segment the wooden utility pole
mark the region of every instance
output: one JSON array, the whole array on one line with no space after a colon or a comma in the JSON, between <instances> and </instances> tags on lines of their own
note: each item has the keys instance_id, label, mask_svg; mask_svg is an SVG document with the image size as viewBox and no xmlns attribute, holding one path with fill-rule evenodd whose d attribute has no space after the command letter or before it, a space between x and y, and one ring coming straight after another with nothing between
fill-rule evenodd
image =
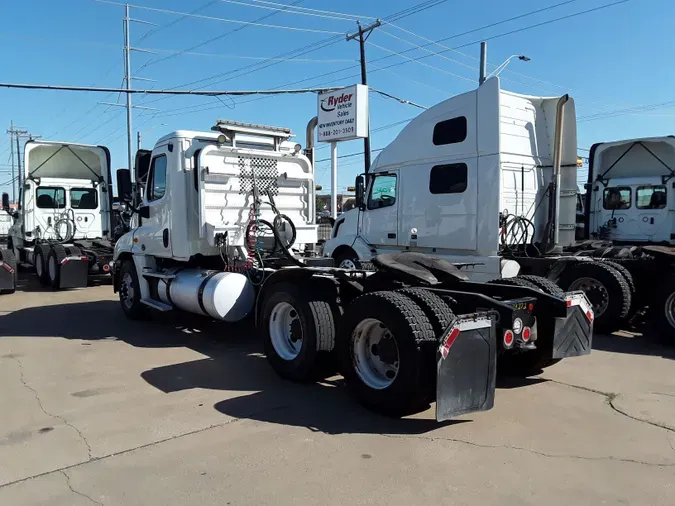
<instances>
[{"instance_id":1,"label":"wooden utility pole","mask_svg":"<svg viewBox=\"0 0 675 506\"><path fill-rule=\"evenodd\" d=\"M365 56L365 43L370 34L373 30L381 25L379 18L376 22L364 28L357 20L357 24L359 28L358 32L353 33L346 36L346 40L349 41L357 38L358 36L360 47L361 84L367 85L366 57ZM369 120L369 113L368 116L368 133L364 140L364 157L365 173L367 174L369 171L371 163L371 158Z\"/></svg>"}]
</instances>

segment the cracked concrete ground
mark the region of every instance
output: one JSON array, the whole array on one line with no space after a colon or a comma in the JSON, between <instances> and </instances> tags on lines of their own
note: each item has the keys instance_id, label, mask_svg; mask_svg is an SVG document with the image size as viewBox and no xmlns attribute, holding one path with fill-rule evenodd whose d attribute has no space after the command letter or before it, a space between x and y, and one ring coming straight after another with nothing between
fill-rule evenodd
<instances>
[{"instance_id":1,"label":"cracked concrete ground","mask_svg":"<svg viewBox=\"0 0 675 506\"><path fill-rule=\"evenodd\" d=\"M528 381L500 381L494 410L443 424L435 423L432 410L405 420L391 420L371 414L354 403L336 377L318 385L304 386L281 382L268 367L259 343L247 326L230 327L196 318L168 314L153 322L133 324L124 319L109 285L61 293L43 292L25 281L20 292L0 299L0 504L5 505L290 504L579 504L675 504L675 348L662 347L649 337L596 337L594 351L589 357L566 360Z\"/></svg>"}]
</instances>

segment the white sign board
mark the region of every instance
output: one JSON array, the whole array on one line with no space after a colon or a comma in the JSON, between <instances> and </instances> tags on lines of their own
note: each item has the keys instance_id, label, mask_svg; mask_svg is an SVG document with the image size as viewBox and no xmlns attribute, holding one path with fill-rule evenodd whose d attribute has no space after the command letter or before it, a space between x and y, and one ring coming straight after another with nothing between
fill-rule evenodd
<instances>
[{"instance_id":1,"label":"white sign board","mask_svg":"<svg viewBox=\"0 0 675 506\"><path fill-rule=\"evenodd\" d=\"M368 87L364 85L356 85L338 90L318 94L318 142L330 142L350 140L368 137Z\"/></svg>"}]
</instances>

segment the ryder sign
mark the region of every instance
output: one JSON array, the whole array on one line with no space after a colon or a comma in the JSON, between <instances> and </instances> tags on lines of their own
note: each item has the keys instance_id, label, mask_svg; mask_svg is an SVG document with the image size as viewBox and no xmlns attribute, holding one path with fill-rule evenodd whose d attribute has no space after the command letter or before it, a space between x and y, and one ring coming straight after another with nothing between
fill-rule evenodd
<instances>
[{"instance_id":1,"label":"ryder sign","mask_svg":"<svg viewBox=\"0 0 675 506\"><path fill-rule=\"evenodd\" d=\"M368 87L364 85L355 85L339 90L318 94L318 142L332 142L368 137Z\"/></svg>"}]
</instances>

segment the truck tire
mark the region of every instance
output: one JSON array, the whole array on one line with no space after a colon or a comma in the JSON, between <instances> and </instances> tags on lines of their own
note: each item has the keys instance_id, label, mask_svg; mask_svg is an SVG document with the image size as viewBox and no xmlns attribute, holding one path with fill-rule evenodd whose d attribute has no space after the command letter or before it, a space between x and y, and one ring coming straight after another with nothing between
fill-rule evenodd
<instances>
[{"instance_id":1,"label":"truck tire","mask_svg":"<svg viewBox=\"0 0 675 506\"><path fill-rule=\"evenodd\" d=\"M661 333L661 337L670 344L675 344L675 276L671 276L669 280L664 284L662 289L657 291L650 304L650 312L652 319L656 324L658 329Z\"/></svg>"},{"instance_id":2,"label":"truck tire","mask_svg":"<svg viewBox=\"0 0 675 506\"><path fill-rule=\"evenodd\" d=\"M500 278L488 281L488 283L493 284L499 284L503 285L523 287L530 288L540 291L540 288L536 284L521 277L514 277L512 278Z\"/></svg>"},{"instance_id":3,"label":"truck tire","mask_svg":"<svg viewBox=\"0 0 675 506\"><path fill-rule=\"evenodd\" d=\"M36 245L34 249L34 264L36 275L39 281L42 286L47 286L49 282L47 271L46 273L47 260L49 252L49 246L45 245Z\"/></svg>"},{"instance_id":4,"label":"truck tire","mask_svg":"<svg viewBox=\"0 0 675 506\"><path fill-rule=\"evenodd\" d=\"M359 297L346 308L338 329L337 350L342 372L349 389L362 405L376 412L391 416L403 416L427 409L434 384L428 381L435 374L437 339L431 323L425 313L414 301L400 293L387 291L370 293Z\"/></svg>"},{"instance_id":5,"label":"truck tire","mask_svg":"<svg viewBox=\"0 0 675 506\"><path fill-rule=\"evenodd\" d=\"M611 333L618 329L619 325L628 314L631 304L631 295L629 285L619 271L607 263L600 261L582 261L567 267L562 273L559 279L559 285L567 291L583 290L592 304L595 314L594 329L601 333Z\"/></svg>"},{"instance_id":6,"label":"truck tire","mask_svg":"<svg viewBox=\"0 0 675 506\"><path fill-rule=\"evenodd\" d=\"M8 249L0 249L0 260L9 265L14 271L13 288L6 289L4 290L0 290L0 294L11 294L15 292L18 281L18 272L16 259L13 251Z\"/></svg>"},{"instance_id":7,"label":"truck tire","mask_svg":"<svg viewBox=\"0 0 675 506\"><path fill-rule=\"evenodd\" d=\"M60 245L54 245L50 250L47 257L46 265L46 269L49 285L54 290L58 290L60 286L61 263L68 255L64 246Z\"/></svg>"},{"instance_id":8,"label":"truck tire","mask_svg":"<svg viewBox=\"0 0 675 506\"><path fill-rule=\"evenodd\" d=\"M140 285L135 266L133 260L125 260L121 267L120 276L119 298L122 308L127 318L134 320L142 320L147 318L148 314L147 307L141 303L141 294Z\"/></svg>"},{"instance_id":9,"label":"truck tire","mask_svg":"<svg viewBox=\"0 0 675 506\"><path fill-rule=\"evenodd\" d=\"M530 275L522 275L517 277L520 279L523 279L533 284L545 293L552 296L564 299L565 293L556 283L546 278L540 276Z\"/></svg>"},{"instance_id":10,"label":"truck tire","mask_svg":"<svg viewBox=\"0 0 675 506\"><path fill-rule=\"evenodd\" d=\"M620 273L628 285L631 296L631 305L628 313L625 319L627 320L631 318L636 312L639 309L637 301L637 289L632 275L628 269L618 262L614 260L605 260L601 260L606 264L610 265Z\"/></svg>"},{"instance_id":11,"label":"truck tire","mask_svg":"<svg viewBox=\"0 0 675 506\"><path fill-rule=\"evenodd\" d=\"M442 334L454 320L455 316L451 309L449 304L436 294L422 288L407 288L396 291L403 294L414 301L424 312L431 323L437 338L440 339Z\"/></svg>"},{"instance_id":12,"label":"truck tire","mask_svg":"<svg viewBox=\"0 0 675 506\"><path fill-rule=\"evenodd\" d=\"M332 348L331 342L335 340L335 316L329 300L331 294L318 290L311 290L310 286L286 283L277 283L268 293L261 306L262 314L262 327L264 349L271 366L282 378L297 382L310 382L318 380L323 363L319 359L319 350L325 348Z\"/></svg>"},{"instance_id":13,"label":"truck tire","mask_svg":"<svg viewBox=\"0 0 675 506\"><path fill-rule=\"evenodd\" d=\"M359 259L357 253L350 249L338 255L335 259L335 267L342 268L350 270L361 269L362 265Z\"/></svg>"}]
</instances>

